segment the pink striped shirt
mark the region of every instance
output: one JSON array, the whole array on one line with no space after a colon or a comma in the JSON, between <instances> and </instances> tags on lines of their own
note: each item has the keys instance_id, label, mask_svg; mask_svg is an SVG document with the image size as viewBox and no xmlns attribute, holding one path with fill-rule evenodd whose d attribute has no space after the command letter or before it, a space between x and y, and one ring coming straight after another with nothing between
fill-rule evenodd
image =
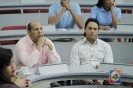
<instances>
[{"instance_id":1,"label":"pink striped shirt","mask_svg":"<svg viewBox=\"0 0 133 88\"><path fill-rule=\"evenodd\" d=\"M28 35L26 36L19 40L19 41L16 45L14 55L14 59L17 69L21 68L23 66L31 67L35 67L39 65L46 64L49 62L52 63L60 63L61 61L60 57L56 51L56 50L51 40L50 40L46 38L48 42L49 41L53 46L53 50L51 50L53 51L49 50L48 46L44 45L39 52L36 48L36 44L30 39L29 35Z\"/></svg>"}]
</instances>

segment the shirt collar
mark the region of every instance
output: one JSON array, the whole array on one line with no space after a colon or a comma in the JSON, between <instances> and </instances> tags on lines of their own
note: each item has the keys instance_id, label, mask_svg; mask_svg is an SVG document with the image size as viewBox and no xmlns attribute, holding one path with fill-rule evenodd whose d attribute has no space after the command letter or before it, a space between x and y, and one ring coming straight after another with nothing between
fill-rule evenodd
<instances>
[{"instance_id":1,"label":"shirt collar","mask_svg":"<svg viewBox=\"0 0 133 88\"><path fill-rule=\"evenodd\" d=\"M102 12L106 12L104 8L103 7L102 5L101 10ZM107 12L110 13L110 12L111 11Z\"/></svg>"},{"instance_id":2,"label":"shirt collar","mask_svg":"<svg viewBox=\"0 0 133 88\"><path fill-rule=\"evenodd\" d=\"M31 45L35 43L31 40L31 39L29 35L26 36L27 42Z\"/></svg>"},{"instance_id":3,"label":"shirt collar","mask_svg":"<svg viewBox=\"0 0 133 88\"><path fill-rule=\"evenodd\" d=\"M89 43L90 44L85 37L83 40L83 44ZM94 44L95 44L99 43L99 39L97 38Z\"/></svg>"},{"instance_id":4,"label":"shirt collar","mask_svg":"<svg viewBox=\"0 0 133 88\"><path fill-rule=\"evenodd\" d=\"M104 7L103 9L103 5L101 8L102 9L100 10L105 12Z\"/></svg>"}]
</instances>

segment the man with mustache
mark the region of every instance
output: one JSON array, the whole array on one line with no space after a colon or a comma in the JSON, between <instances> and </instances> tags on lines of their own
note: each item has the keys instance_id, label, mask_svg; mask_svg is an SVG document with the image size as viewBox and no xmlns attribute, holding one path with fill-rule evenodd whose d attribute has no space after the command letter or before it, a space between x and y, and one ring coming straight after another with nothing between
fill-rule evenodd
<instances>
[{"instance_id":1,"label":"man with mustache","mask_svg":"<svg viewBox=\"0 0 133 88\"><path fill-rule=\"evenodd\" d=\"M57 29L66 28L66 29L70 28L74 28L75 24L76 23L79 28L82 29L84 25L84 24L81 14L81 10L79 5L75 3L70 3L70 0L61 0L60 4L58 4L50 6L49 10L49 14L48 23L51 24L55 24Z\"/></svg>"},{"instance_id":2,"label":"man with mustache","mask_svg":"<svg viewBox=\"0 0 133 88\"><path fill-rule=\"evenodd\" d=\"M29 68L34 67L35 67L39 65L46 64L49 62L52 63L60 63L61 61L60 57L56 51L56 50L52 42L52 41L45 37L44 38L44 34L42 26L38 21L34 21L28 24L27 29L28 35L27 35L19 40L17 44L16 43L15 52L14 59L17 69L21 68L22 66L31 67Z\"/></svg>"}]
</instances>

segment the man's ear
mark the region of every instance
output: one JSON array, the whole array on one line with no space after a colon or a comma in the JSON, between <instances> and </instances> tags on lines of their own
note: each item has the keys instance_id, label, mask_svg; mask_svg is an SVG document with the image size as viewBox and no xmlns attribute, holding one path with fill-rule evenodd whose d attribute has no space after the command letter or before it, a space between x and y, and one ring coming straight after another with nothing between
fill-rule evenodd
<instances>
[{"instance_id":1,"label":"man's ear","mask_svg":"<svg viewBox=\"0 0 133 88\"><path fill-rule=\"evenodd\" d=\"M31 30L27 30L28 34L30 34Z\"/></svg>"},{"instance_id":2,"label":"man's ear","mask_svg":"<svg viewBox=\"0 0 133 88\"><path fill-rule=\"evenodd\" d=\"M84 30L85 31L86 31L85 27Z\"/></svg>"}]
</instances>

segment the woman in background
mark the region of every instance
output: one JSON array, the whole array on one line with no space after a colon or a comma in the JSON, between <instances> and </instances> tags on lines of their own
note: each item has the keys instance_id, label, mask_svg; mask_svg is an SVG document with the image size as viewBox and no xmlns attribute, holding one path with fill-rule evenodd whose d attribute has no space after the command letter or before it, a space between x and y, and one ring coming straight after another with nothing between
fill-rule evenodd
<instances>
[{"instance_id":1,"label":"woman in background","mask_svg":"<svg viewBox=\"0 0 133 88\"><path fill-rule=\"evenodd\" d=\"M16 73L16 69L13 59L13 55L11 50L9 49L1 48L0 46L0 88L25 88L29 86L30 85L29 80L22 77L21 78L16 75L17 71Z\"/></svg>"},{"instance_id":2,"label":"woman in background","mask_svg":"<svg viewBox=\"0 0 133 88\"><path fill-rule=\"evenodd\" d=\"M121 10L118 8L116 6L115 0L98 0L98 4L97 2L96 6L93 7L91 13L90 17L92 18L96 18L99 22L100 26L100 29L105 30L110 30L111 28L114 29L114 28L117 29L117 24L120 23L121 14ZM113 41L114 41L114 39L102 39L105 41L110 41L108 42Z\"/></svg>"}]
</instances>

